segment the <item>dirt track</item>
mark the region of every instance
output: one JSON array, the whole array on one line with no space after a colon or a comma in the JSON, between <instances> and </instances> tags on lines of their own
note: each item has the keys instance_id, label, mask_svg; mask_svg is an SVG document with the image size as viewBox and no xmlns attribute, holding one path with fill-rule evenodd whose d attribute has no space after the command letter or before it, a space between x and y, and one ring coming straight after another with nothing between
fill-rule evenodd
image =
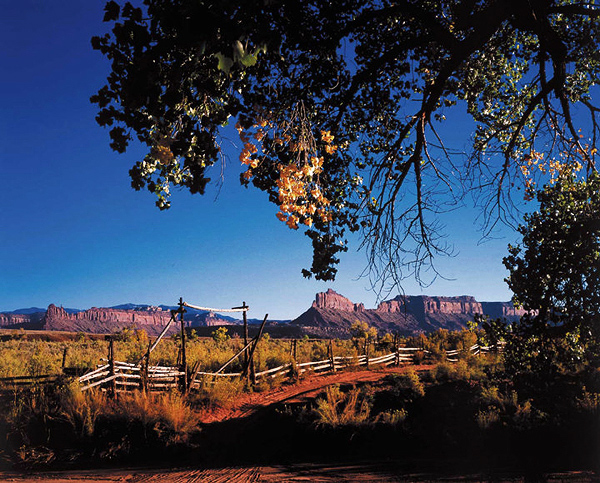
<instances>
[{"instance_id":1,"label":"dirt track","mask_svg":"<svg viewBox=\"0 0 600 483\"><path fill-rule=\"evenodd\" d=\"M428 482L469 483L493 481L497 482L524 483L529 480L523 476L507 475L474 475L451 475L404 473L401 468L388 463L368 463L370 464L337 465L300 464L291 466L241 467L229 467L217 469L165 469L161 470L133 469L45 473L30 475L0 472L0 481L27 483L39 482L66 483L112 482L127 483L241 483L256 482L260 483L293 482L317 483L356 482L362 483L371 482ZM579 483L598 482L597 476L590 472L571 472L565 473L544 475L544 480L548 483Z\"/></svg>"},{"instance_id":2,"label":"dirt track","mask_svg":"<svg viewBox=\"0 0 600 483\"><path fill-rule=\"evenodd\" d=\"M363 466L359 465L345 466L299 465L292 467L279 466L259 467L233 467L202 470L196 469L156 470L109 470L48 473L33 475L13 475L0 473L1 481L30 482L37 482L50 481L54 483L89 483L94 481L105 482L138 483L235 483L262 482L266 483L275 482L342 482L346 481L365 482L383 482L406 481L406 478L395 477L387 471L382 471L372 466Z\"/></svg>"},{"instance_id":3,"label":"dirt track","mask_svg":"<svg viewBox=\"0 0 600 483\"><path fill-rule=\"evenodd\" d=\"M245 394L237 400L228 408L221 408L217 410L204 413L201 419L203 423L211 423L224 421L230 419L245 417L262 408L275 404L285 402L298 402L315 396L326 387L333 384L348 384L364 382L373 382L383 379L386 375L401 373L409 370L423 371L431 369L433 365L423 365L417 366L412 365L399 367L391 367L369 370L339 372L334 374L314 375L295 384L281 386L265 392Z\"/></svg>"}]
</instances>

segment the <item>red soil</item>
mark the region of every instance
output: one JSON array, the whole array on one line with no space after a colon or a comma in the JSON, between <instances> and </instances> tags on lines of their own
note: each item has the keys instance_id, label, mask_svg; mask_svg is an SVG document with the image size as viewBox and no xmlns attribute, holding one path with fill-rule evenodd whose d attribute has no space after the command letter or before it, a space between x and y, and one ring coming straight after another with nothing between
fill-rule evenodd
<instances>
[{"instance_id":1,"label":"red soil","mask_svg":"<svg viewBox=\"0 0 600 483\"><path fill-rule=\"evenodd\" d=\"M348 384L380 381L387 375L402 373L408 370L425 371L435 367L431 365L411 365L398 367L387 367L368 370L338 372L333 374L315 375L292 384L283 384L276 388L263 392L247 393L236 399L230 407L217 409L204 412L201 416L202 423L212 423L224 421L230 419L246 417L260 409L275 404L285 402L300 402L314 397L321 392L328 386L335 384Z\"/></svg>"}]
</instances>

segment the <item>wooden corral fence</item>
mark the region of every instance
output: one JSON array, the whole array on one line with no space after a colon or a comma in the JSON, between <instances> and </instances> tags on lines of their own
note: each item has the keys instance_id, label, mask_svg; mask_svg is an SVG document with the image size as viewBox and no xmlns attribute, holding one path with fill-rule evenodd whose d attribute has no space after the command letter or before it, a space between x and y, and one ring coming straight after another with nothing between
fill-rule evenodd
<instances>
[{"instance_id":1,"label":"wooden corral fence","mask_svg":"<svg viewBox=\"0 0 600 483\"><path fill-rule=\"evenodd\" d=\"M217 378L238 378L246 376L247 369L241 372L231 372L227 373L223 371L236 357L243 353L243 349L216 372L201 372L196 365L190 373L183 372L174 367L152 366L146 367L114 361L112 370L110 364L101 365L95 370L79 378L83 391L96 387L116 392L139 388L146 391L159 391L177 388L182 388L181 379L187 377L186 391L198 389L206 379L213 380ZM299 363L293 362L255 373L253 378L254 382L264 378L289 377L295 377L304 373L322 373L339 371L363 366L368 368L379 366L399 365L403 363L414 363L417 352L429 353L420 348L404 348L400 347L394 352L381 356L370 358L365 355L354 357L333 356L330 343L328 358L323 360ZM476 355L490 351L493 348L480 346L476 344L469 349L471 354ZM460 350L447 350L446 355L448 362L457 362Z\"/></svg>"},{"instance_id":2,"label":"wooden corral fence","mask_svg":"<svg viewBox=\"0 0 600 483\"><path fill-rule=\"evenodd\" d=\"M79 378L79 382L83 385L81 389L86 390L99 386L117 391L122 390L139 389L146 390L150 389L155 390L166 390L178 387L180 379L186 374L176 368L160 366L150 366L146 367L130 363L115 361L111 363L100 365L97 369L84 375Z\"/></svg>"},{"instance_id":3,"label":"wooden corral fence","mask_svg":"<svg viewBox=\"0 0 600 483\"><path fill-rule=\"evenodd\" d=\"M37 376L26 376L6 377L0 378L0 388L3 390L15 390L24 387L38 385L53 384L59 381L62 376L58 375L39 375Z\"/></svg>"}]
</instances>

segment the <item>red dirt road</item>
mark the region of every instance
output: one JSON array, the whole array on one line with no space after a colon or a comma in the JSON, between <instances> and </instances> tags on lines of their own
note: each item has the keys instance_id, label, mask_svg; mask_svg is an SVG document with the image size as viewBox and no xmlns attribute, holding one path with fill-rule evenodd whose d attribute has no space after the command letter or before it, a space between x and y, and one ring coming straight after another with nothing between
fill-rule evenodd
<instances>
[{"instance_id":1,"label":"red dirt road","mask_svg":"<svg viewBox=\"0 0 600 483\"><path fill-rule=\"evenodd\" d=\"M319 483L350 482L388 482L407 481L406 477L395 476L387 470L378 468L373 465L350 465L334 466L312 465L297 465L293 466L239 467L229 467L217 469L189 469L157 470L135 469L42 473L34 475L21 475L5 473L0 473L1 481L12 481L24 483L40 482L69 483L111 482L128 483L239 483L259 482L263 483L286 482L314 482Z\"/></svg>"},{"instance_id":2,"label":"red dirt road","mask_svg":"<svg viewBox=\"0 0 600 483\"><path fill-rule=\"evenodd\" d=\"M469 475L447 475L415 473L406 473L400 468L386 462L376 463L341 465L298 464L290 466L238 467L228 467L216 469L138 469L71 471L65 472L43 473L28 475L6 472L0 472L0 482L39 483L43 482L62 483L88 483L92 482L135 483L259 483L291 482L318 483L355 482L361 483L372 482L386 483L397 482L424 482L471 483L495 481L495 482L526 483L530 479L517 475L496 475L490 479L490 475L473 474ZM590 483L599 481L593 472L569 472L543 475L546 483Z\"/></svg>"},{"instance_id":3,"label":"red dirt road","mask_svg":"<svg viewBox=\"0 0 600 483\"><path fill-rule=\"evenodd\" d=\"M348 384L380 381L387 375L402 373L408 370L423 371L431 369L433 365L387 367L368 370L338 372L334 374L314 375L295 384L281 386L265 392L245 394L236 400L231 407L205 412L200 419L204 423L211 423L224 421L230 419L246 417L260 409L275 404L285 402L297 402L314 397L328 386L335 384Z\"/></svg>"}]
</instances>

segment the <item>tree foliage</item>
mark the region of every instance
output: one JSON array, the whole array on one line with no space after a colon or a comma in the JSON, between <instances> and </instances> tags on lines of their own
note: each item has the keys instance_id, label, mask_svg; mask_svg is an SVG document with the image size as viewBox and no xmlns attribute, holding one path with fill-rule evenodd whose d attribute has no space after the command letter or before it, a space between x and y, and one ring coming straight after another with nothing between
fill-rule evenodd
<instances>
[{"instance_id":1,"label":"tree foliage","mask_svg":"<svg viewBox=\"0 0 600 483\"><path fill-rule=\"evenodd\" d=\"M524 184L533 190L534 176L566 163L593 172L598 111L589 92L599 80L600 8L593 3L574 0L336 0L326 1L145 0L140 8L127 3L122 6L111 0L106 4L104 20L112 24L112 32L93 38L92 44L113 63L106 84L91 100L99 106L98 124L110 127L111 147L122 153L135 137L148 148L147 155L130 170L134 189L147 188L157 195L160 209L169 208L170 187L182 186L194 193L204 193L211 169L222 155L220 133L227 121L236 119L243 145L239 159L249 167L240 180L264 190L279 208L278 217L295 229L304 224L314 250L312 267L303 274L326 280L335 277L339 253L346 250L346 232L361 230L375 280L397 282L411 272L420 280L420 265L447 248L437 225L438 214L463 195L462 188L483 188L482 208L490 227L511 212L511 188ZM464 155L455 155L439 132L446 115L465 108L474 122L471 149ZM572 112L578 108L590 116L578 127ZM532 169L531 160L538 162L539 172Z\"/></svg>"},{"instance_id":2,"label":"tree foliage","mask_svg":"<svg viewBox=\"0 0 600 483\"><path fill-rule=\"evenodd\" d=\"M510 273L507 283L514 294L514 301L528 310L537 311L537 318L543 323L551 323L563 326L567 331L581 330L583 336L587 335L600 336L600 175L593 173L587 181L578 180L572 175L562 176L555 184L538 191L537 198L540 204L539 210L524 217L526 224L519 227L519 232L523 237L522 246L509 246L509 256L503 260Z\"/></svg>"},{"instance_id":3,"label":"tree foliage","mask_svg":"<svg viewBox=\"0 0 600 483\"><path fill-rule=\"evenodd\" d=\"M368 322L358 321L351 324L350 331L351 336L353 340L361 339L367 341L373 341L377 336L377 328L369 326Z\"/></svg>"}]
</instances>

